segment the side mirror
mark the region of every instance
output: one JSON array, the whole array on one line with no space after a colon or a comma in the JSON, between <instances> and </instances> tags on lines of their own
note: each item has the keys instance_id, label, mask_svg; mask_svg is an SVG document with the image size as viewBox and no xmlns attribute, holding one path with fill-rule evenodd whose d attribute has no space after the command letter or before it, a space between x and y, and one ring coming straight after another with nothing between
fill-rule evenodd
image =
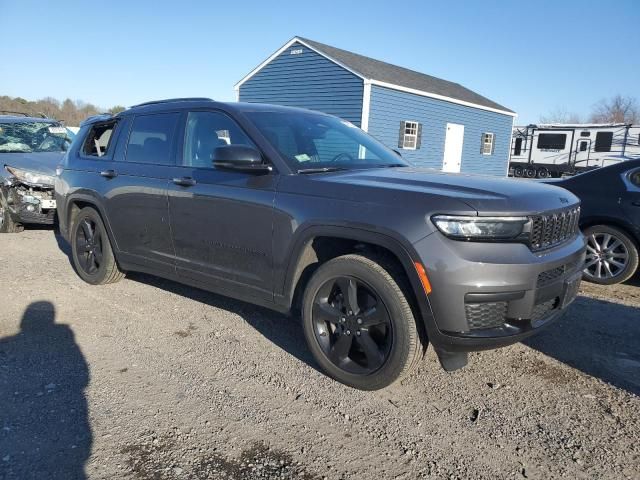
<instances>
[{"instance_id":1,"label":"side mirror","mask_svg":"<svg viewBox=\"0 0 640 480\"><path fill-rule=\"evenodd\" d=\"M216 168L255 173L266 173L272 170L271 166L263 162L262 156L259 151L252 147L240 145L224 145L214 149L213 154L213 163Z\"/></svg>"}]
</instances>

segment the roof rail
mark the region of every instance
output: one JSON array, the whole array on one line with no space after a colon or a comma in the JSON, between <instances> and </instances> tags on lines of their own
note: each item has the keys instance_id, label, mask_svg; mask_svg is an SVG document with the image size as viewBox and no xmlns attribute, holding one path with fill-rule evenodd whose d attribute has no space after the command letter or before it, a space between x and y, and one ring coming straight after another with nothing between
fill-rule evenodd
<instances>
[{"instance_id":1,"label":"roof rail","mask_svg":"<svg viewBox=\"0 0 640 480\"><path fill-rule=\"evenodd\" d=\"M150 101L131 106L130 108L132 108L150 105L169 103L175 102L194 101L214 101L210 98L204 97L187 97L183 98L176 98L160 100Z\"/></svg>"}]
</instances>

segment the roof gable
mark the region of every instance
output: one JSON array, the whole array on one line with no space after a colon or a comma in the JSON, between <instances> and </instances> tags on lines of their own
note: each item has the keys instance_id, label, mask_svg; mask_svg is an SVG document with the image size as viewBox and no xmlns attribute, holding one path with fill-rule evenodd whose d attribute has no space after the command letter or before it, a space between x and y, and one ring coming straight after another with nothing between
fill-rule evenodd
<instances>
[{"instance_id":1,"label":"roof gable","mask_svg":"<svg viewBox=\"0 0 640 480\"><path fill-rule=\"evenodd\" d=\"M278 55L295 43L301 43L354 74L361 77L364 81L390 88L432 97L515 116L515 112L459 84L445 80L344 50L301 37L294 37L276 52L252 71L234 86L237 89Z\"/></svg>"}]
</instances>

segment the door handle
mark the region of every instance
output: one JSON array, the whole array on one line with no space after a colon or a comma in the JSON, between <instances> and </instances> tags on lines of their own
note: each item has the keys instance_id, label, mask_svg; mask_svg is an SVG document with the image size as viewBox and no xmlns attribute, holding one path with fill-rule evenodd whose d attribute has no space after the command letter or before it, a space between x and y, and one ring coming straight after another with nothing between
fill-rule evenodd
<instances>
[{"instance_id":1,"label":"door handle","mask_svg":"<svg viewBox=\"0 0 640 480\"><path fill-rule=\"evenodd\" d=\"M100 175L106 178L113 178L117 176L117 172L114 172L116 171L109 169L111 170L105 170L100 172Z\"/></svg>"},{"instance_id":2,"label":"door handle","mask_svg":"<svg viewBox=\"0 0 640 480\"><path fill-rule=\"evenodd\" d=\"M197 182L192 178L190 177L181 177L177 178L173 178L173 183L180 186L186 187L190 187L196 185Z\"/></svg>"}]
</instances>

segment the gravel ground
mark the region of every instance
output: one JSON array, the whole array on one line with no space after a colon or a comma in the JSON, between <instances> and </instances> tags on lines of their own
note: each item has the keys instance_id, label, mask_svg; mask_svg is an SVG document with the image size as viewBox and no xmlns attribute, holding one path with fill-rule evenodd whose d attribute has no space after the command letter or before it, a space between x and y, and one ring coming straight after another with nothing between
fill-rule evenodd
<instances>
[{"instance_id":1,"label":"gravel ground","mask_svg":"<svg viewBox=\"0 0 640 480\"><path fill-rule=\"evenodd\" d=\"M640 478L640 282L606 288L584 285L580 296L564 319L525 344L471 355L469 367L451 374L441 370L431 349L417 372L403 382L379 392L367 393L347 388L318 373L307 351L296 319L149 276L133 274L118 284L91 288L76 277L62 248L65 244L48 229L0 236L0 479L126 479L381 478L398 479L429 478Z\"/></svg>"}]
</instances>

